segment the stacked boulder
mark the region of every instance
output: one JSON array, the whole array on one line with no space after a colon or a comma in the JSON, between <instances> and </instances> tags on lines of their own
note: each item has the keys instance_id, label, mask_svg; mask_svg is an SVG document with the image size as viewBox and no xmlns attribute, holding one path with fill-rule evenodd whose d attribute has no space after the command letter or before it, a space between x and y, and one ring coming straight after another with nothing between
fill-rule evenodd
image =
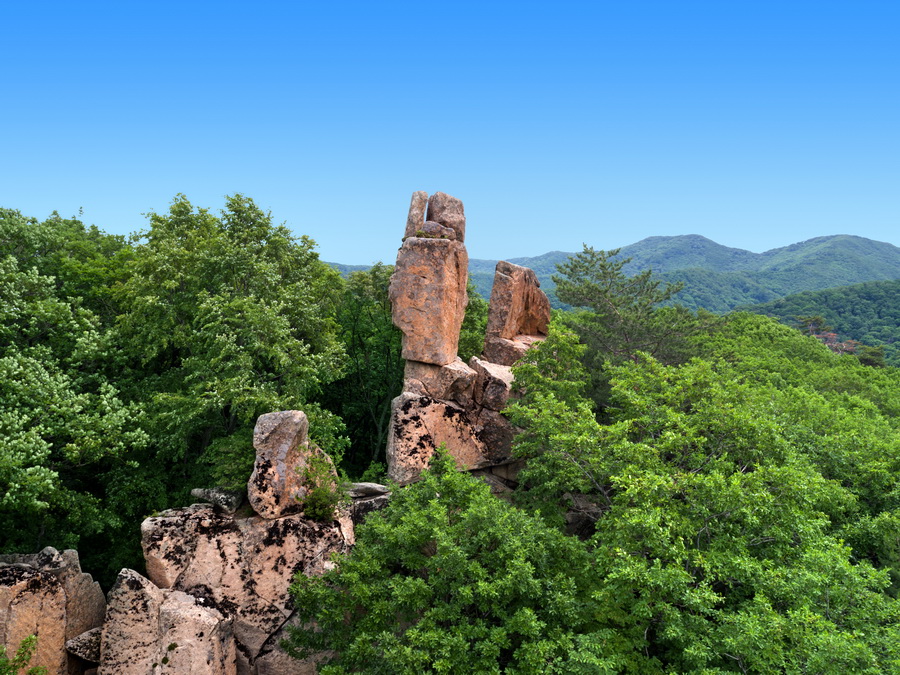
<instances>
[{"instance_id":1,"label":"stacked boulder","mask_svg":"<svg viewBox=\"0 0 900 675\"><path fill-rule=\"evenodd\" d=\"M460 330L465 313L468 257L464 246L465 218L462 201L440 192L429 197L425 192L413 193L404 240L399 252L389 290L393 320L403 333L402 355L406 362L403 392L393 402L387 449L388 475L402 486L418 479L437 447L444 444L460 468L492 475L489 481L499 492L509 484L512 468L511 445L515 430L500 413L507 403L513 378L510 367L534 343L546 336L550 315L549 302L532 270L506 262L498 263L489 308L488 326L483 357L473 357L467 365L457 355Z\"/></svg>"},{"instance_id":2,"label":"stacked boulder","mask_svg":"<svg viewBox=\"0 0 900 675\"><path fill-rule=\"evenodd\" d=\"M307 439L307 416L299 410L262 414L254 428L255 468L248 485L248 507L219 493L210 495L212 503L165 511L144 521L140 527L148 579L131 570L123 570L108 597L109 603L100 643L100 674L121 675L170 672L233 675L297 675L316 672L313 661L294 661L278 648L294 615L288 588L295 574L317 575L328 569L331 553L348 551L354 542L354 529L348 513L340 513L336 520L324 523L305 518L301 503L309 486L302 480L305 466L316 456L331 460Z\"/></svg>"},{"instance_id":3,"label":"stacked boulder","mask_svg":"<svg viewBox=\"0 0 900 675\"><path fill-rule=\"evenodd\" d=\"M95 638L104 619L106 600L100 587L89 574L82 573L77 551L72 550L58 551L50 546L36 554L0 556L0 645L6 645L9 652L14 652L21 642L30 635L37 636L37 647L29 665L45 667L49 673L76 675L90 667L92 652L78 654L84 643L78 640L80 635L90 632Z\"/></svg>"}]
</instances>

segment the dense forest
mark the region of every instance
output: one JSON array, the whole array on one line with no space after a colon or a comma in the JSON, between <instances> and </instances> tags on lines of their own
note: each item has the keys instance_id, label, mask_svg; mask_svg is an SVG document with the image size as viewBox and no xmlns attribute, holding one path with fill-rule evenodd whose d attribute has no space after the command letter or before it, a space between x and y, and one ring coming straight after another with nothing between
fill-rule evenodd
<instances>
[{"instance_id":1,"label":"dense forest","mask_svg":"<svg viewBox=\"0 0 900 675\"><path fill-rule=\"evenodd\" d=\"M724 313L742 306L772 301L796 293L880 280L900 279L900 249L890 244L848 235L821 237L760 253L723 246L699 235L650 237L620 249L619 255L628 262L623 269L628 275L651 269L661 280L684 285L672 300L689 308ZM555 307L566 307L556 295L552 277L558 264L563 263L572 254L555 251L534 257L514 258L510 261L534 269ZM470 263L470 275L480 293L489 295L495 261L472 259Z\"/></svg>"},{"instance_id":2,"label":"dense forest","mask_svg":"<svg viewBox=\"0 0 900 675\"><path fill-rule=\"evenodd\" d=\"M762 315L743 312L717 315L671 303L680 288L647 272L633 273L626 258L588 248L555 264L555 294L570 310L556 312L549 336L514 368L518 394L505 413L521 430L514 451L527 461L518 491L506 502L439 454L423 480L394 493L390 505L358 526L356 548L322 578L298 577L292 591L309 631L298 630L287 647L292 654L333 649L319 669L325 673L515 672L520 673L886 673L900 670L900 370L835 350L815 336ZM55 215L41 222L13 210L0 210L0 550L35 551L46 545L79 548L85 568L107 584L121 567L141 568L138 523L157 510L190 503L190 488L245 483L254 459L250 435L259 413L300 408L310 416L310 433L350 478L382 479L389 402L400 390L404 370L386 292L391 266L379 265L343 276L318 258L312 239L294 236L246 197L234 195L217 214L177 196L167 213L149 215L147 229L128 239ZM487 306L472 287L459 350L464 358L480 351ZM574 512L588 525L573 533L565 524Z\"/></svg>"},{"instance_id":3,"label":"dense forest","mask_svg":"<svg viewBox=\"0 0 900 675\"><path fill-rule=\"evenodd\" d=\"M823 323L817 328L821 332L833 331L840 341L855 340L870 346L882 348L885 362L896 367L900 366L900 279L890 281L870 282L854 285L795 294L772 302L748 306L745 310L773 317L786 324L797 325L806 317L822 317Z\"/></svg>"}]
</instances>

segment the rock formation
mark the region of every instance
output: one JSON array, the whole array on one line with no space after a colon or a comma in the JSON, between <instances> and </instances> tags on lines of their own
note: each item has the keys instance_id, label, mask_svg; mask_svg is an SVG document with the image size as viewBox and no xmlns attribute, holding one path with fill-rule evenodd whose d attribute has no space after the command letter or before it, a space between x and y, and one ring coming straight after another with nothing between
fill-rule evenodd
<instances>
[{"instance_id":1,"label":"rock formation","mask_svg":"<svg viewBox=\"0 0 900 675\"><path fill-rule=\"evenodd\" d=\"M393 401L387 452L389 477L403 485L417 479L437 447L443 443L462 469L487 471L510 462L514 429L500 413L509 398L512 375L509 367L535 342L546 336L551 308L532 270L505 262L498 263L491 299L484 355L465 364L457 356L459 333L466 305L467 255L464 245L465 219L462 201L440 192L429 198L425 192L415 192L412 198L403 244L399 252L389 291L394 322L403 332L403 357L406 361L403 393ZM497 478L499 488L507 479Z\"/></svg>"},{"instance_id":2,"label":"rock formation","mask_svg":"<svg viewBox=\"0 0 900 675\"><path fill-rule=\"evenodd\" d=\"M282 516L301 512L301 503L308 490L304 482L304 472L311 458L317 456L332 462L322 450L310 444L308 438L308 419L302 411L283 411L264 414L259 417L254 428L253 443L257 454L253 472L248 483L248 499L254 511L265 518L278 518ZM337 475L333 471L336 482Z\"/></svg>"},{"instance_id":3,"label":"rock formation","mask_svg":"<svg viewBox=\"0 0 900 675\"><path fill-rule=\"evenodd\" d=\"M109 594L109 604L100 644L100 675L143 675L151 673L207 673L219 675L237 675L236 649L231 619L214 607L206 606L204 600L183 592L161 589L136 572L123 568Z\"/></svg>"},{"instance_id":4,"label":"rock formation","mask_svg":"<svg viewBox=\"0 0 900 675\"><path fill-rule=\"evenodd\" d=\"M93 628L100 626L104 619L106 603L102 590L89 574L82 573L77 552L73 550L60 552L48 546L37 554L0 556L0 644L5 645L10 653L14 652L22 640L30 635L38 636L37 649L30 666L44 666L51 673L82 673L85 665L81 659L67 653L65 647L66 642Z\"/></svg>"},{"instance_id":5,"label":"rock formation","mask_svg":"<svg viewBox=\"0 0 900 675\"><path fill-rule=\"evenodd\" d=\"M533 270L501 260L497 265L490 300L484 350L484 356L487 361L510 366L522 356L532 344L546 336L550 317L550 304L548 298L540 289L540 284Z\"/></svg>"}]
</instances>

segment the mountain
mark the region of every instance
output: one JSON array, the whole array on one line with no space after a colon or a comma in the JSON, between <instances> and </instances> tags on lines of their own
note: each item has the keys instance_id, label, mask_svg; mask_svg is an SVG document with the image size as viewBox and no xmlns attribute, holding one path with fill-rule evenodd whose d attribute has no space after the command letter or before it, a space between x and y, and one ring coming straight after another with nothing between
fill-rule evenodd
<instances>
[{"instance_id":1,"label":"mountain","mask_svg":"<svg viewBox=\"0 0 900 675\"><path fill-rule=\"evenodd\" d=\"M622 248L619 255L633 259L624 269L631 274L650 268L664 281L684 283L684 288L674 300L692 308L702 307L713 312L726 312L738 306L768 302L795 293L875 281L900 279L900 247L851 235L824 236L759 253L724 246L700 235L650 237ZM556 271L556 265L566 260L572 253L554 251L533 257L508 258L509 262L533 268L555 307L560 306L551 277ZM489 298L496 260L470 259L470 277L481 295Z\"/></svg>"},{"instance_id":2,"label":"mountain","mask_svg":"<svg viewBox=\"0 0 900 675\"><path fill-rule=\"evenodd\" d=\"M900 367L900 279L889 281L876 281L835 288L798 293L771 302L739 308L755 313L773 317L788 325L796 325L798 316L822 316L841 340L854 339L867 345L884 347L886 364Z\"/></svg>"}]
</instances>

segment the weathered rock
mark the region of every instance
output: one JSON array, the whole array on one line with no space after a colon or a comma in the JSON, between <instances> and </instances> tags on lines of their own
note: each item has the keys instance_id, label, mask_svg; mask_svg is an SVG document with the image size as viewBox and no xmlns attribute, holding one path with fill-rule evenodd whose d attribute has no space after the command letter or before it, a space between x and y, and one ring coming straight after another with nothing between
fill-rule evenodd
<instances>
[{"instance_id":1,"label":"weathered rock","mask_svg":"<svg viewBox=\"0 0 900 675\"><path fill-rule=\"evenodd\" d=\"M434 450L443 443L450 455L454 457L460 469L472 469L499 463L509 460L512 432L512 427L499 414L486 409L479 411L473 420L464 408L451 403L405 392L392 401L392 415L387 448L388 476L402 485L415 481L427 466ZM509 430L508 438L490 425L502 425Z\"/></svg>"},{"instance_id":2,"label":"weathered rock","mask_svg":"<svg viewBox=\"0 0 900 675\"><path fill-rule=\"evenodd\" d=\"M454 229L440 224L433 221L426 221L420 231L415 235L418 236L428 238L439 238L452 240L456 240L456 233Z\"/></svg>"},{"instance_id":3,"label":"weathered rock","mask_svg":"<svg viewBox=\"0 0 900 675\"><path fill-rule=\"evenodd\" d=\"M0 566L0 645L5 645L8 654L14 653L24 639L31 635L37 636L37 647L30 666L43 666L51 673L68 673L68 656L65 650L66 593L63 586L54 575L30 566L13 564Z\"/></svg>"},{"instance_id":4,"label":"weathered rock","mask_svg":"<svg viewBox=\"0 0 900 675\"><path fill-rule=\"evenodd\" d=\"M425 218L425 213L428 203L428 193L420 190L412 194L404 238L414 237L417 236L417 232L423 229Z\"/></svg>"},{"instance_id":5,"label":"weathered rock","mask_svg":"<svg viewBox=\"0 0 900 675\"><path fill-rule=\"evenodd\" d=\"M0 639L4 639L4 625L7 632L23 621L25 625L35 620L42 628L44 638L39 639L38 655L33 660L32 665L44 665L55 673L56 663L61 657L67 664L60 672L81 673L81 667L77 660L67 656L64 647L65 641L101 624L104 618L106 607L105 597L98 583L94 582L91 576L81 571L78 553L73 550L58 551L50 546L35 554L16 554L0 556L0 568L11 565L39 572L26 590L35 594L35 597L14 599L6 612L0 599ZM54 582L60 586L63 606L61 615L54 603L44 597L48 590L55 587ZM63 647L58 646L55 636L58 631L62 633ZM51 654L45 651L51 642L59 652ZM61 616L62 626L56 626L57 619ZM7 647L17 648L17 643ZM0 588L1 598L5 592ZM32 616L33 611L39 612Z\"/></svg>"},{"instance_id":6,"label":"weathered rock","mask_svg":"<svg viewBox=\"0 0 900 675\"><path fill-rule=\"evenodd\" d=\"M473 388L476 378L476 371L457 357L451 362L443 366L415 361L406 361L404 374L405 390L412 391L437 399L455 401L465 405L469 404L473 397Z\"/></svg>"},{"instance_id":7,"label":"weathered rock","mask_svg":"<svg viewBox=\"0 0 900 675\"><path fill-rule=\"evenodd\" d=\"M314 656L301 661L291 657L279 646L281 641L290 637L286 625L298 623L293 618L287 622L263 645L255 662L256 675L316 675L316 664L322 657Z\"/></svg>"},{"instance_id":8,"label":"weathered rock","mask_svg":"<svg viewBox=\"0 0 900 675\"><path fill-rule=\"evenodd\" d=\"M246 493L242 490L232 490L219 487L214 488L196 488L191 490L191 496L203 502L210 503L228 513L233 513L242 505Z\"/></svg>"},{"instance_id":9,"label":"weathered rock","mask_svg":"<svg viewBox=\"0 0 900 675\"><path fill-rule=\"evenodd\" d=\"M360 482L358 483L351 483L348 487L347 492L350 497L354 499L366 498L379 495L390 494L389 488L385 485L369 482Z\"/></svg>"},{"instance_id":10,"label":"weathered rock","mask_svg":"<svg viewBox=\"0 0 900 675\"><path fill-rule=\"evenodd\" d=\"M511 339L518 335L546 335L550 317L550 306L548 298L540 289L540 283L533 270L504 261L499 261L496 266L490 301L486 334Z\"/></svg>"},{"instance_id":11,"label":"weathered rock","mask_svg":"<svg viewBox=\"0 0 900 675\"><path fill-rule=\"evenodd\" d=\"M510 366L514 365L535 344L543 340L544 336L519 335L512 339L507 339L494 336L486 336L482 358L493 363Z\"/></svg>"},{"instance_id":12,"label":"weathered rock","mask_svg":"<svg viewBox=\"0 0 900 675\"><path fill-rule=\"evenodd\" d=\"M154 664L159 664L158 651L159 643L158 624L159 612L166 594L148 580L133 570L123 569L109 593L107 612L101 638L101 663L100 672L106 675L126 675L153 672Z\"/></svg>"},{"instance_id":13,"label":"weathered rock","mask_svg":"<svg viewBox=\"0 0 900 675\"><path fill-rule=\"evenodd\" d=\"M186 508L167 511L142 523L142 542L149 578L160 587L180 590L204 600L204 604L213 607L234 620L233 630L243 666L241 672L252 666L263 645L291 615L291 602L287 588L298 571L310 576L322 574L331 552L345 552L353 543L353 526L348 514L342 514L338 521L318 523L295 514L276 519L256 517L240 518L218 511L209 505L194 505Z\"/></svg>"},{"instance_id":14,"label":"weathered rock","mask_svg":"<svg viewBox=\"0 0 900 675\"><path fill-rule=\"evenodd\" d=\"M331 462L327 455L314 446L310 446L307 436L308 420L303 412L294 410L269 413L260 416L254 429L253 442L257 453L253 472L248 483L248 500L256 513L270 519L301 512L301 501L309 491L304 483L304 472L311 458L317 456ZM332 469L336 486L337 475Z\"/></svg>"},{"instance_id":15,"label":"weathered rock","mask_svg":"<svg viewBox=\"0 0 900 675\"><path fill-rule=\"evenodd\" d=\"M67 652L84 660L93 663L99 663L101 658L100 653L100 648L102 633L102 625L87 631L69 640L65 644L65 648Z\"/></svg>"},{"instance_id":16,"label":"weathered rock","mask_svg":"<svg viewBox=\"0 0 900 675\"><path fill-rule=\"evenodd\" d=\"M430 239L414 237L405 240L399 252L389 288L393 322L403 332L402 355L404 359L443 366L457 359L459 333L468 300L466 292L468 257L462 242L443 239Z\"/></svg>"},{"instance_id":17,"label":"weathered rock","mask_svg":"<svg viewBox=\"0 0 900 675\"><path fill-rule=\"evenodd\" d=\"M505 406L510 396L511 386L514 379L510 367L482 360L477 357L471 357L469 364L476 374L474 390L474 399L477 404L500 412Z\"/></svg>"},{"instance_id":18,"label":"weathered rock","mask_svg":"<svg viewBox=\"0 0 900 675\"><path fill-rule=\"evenodd\" d=\"M531 269L500 260L497 264L490 300L484 351L484 358L491 362L510 366L522 356L532 343L546 336L550 317L550 304L546 295L541 291L539 281Z\"/></svg>"},{"instance_id":19,"label":"weathered rock","mask_svg":"<svg viewBox=\"0 0 900 675\"><path fill-rule=\"evenodd\" d=\"M182 592L161 589L134 571L123 569L109 594L109 604L101 638L99 672L103 675L144 675L155 672L198 673L213 675L236 675L236 650L231 621L215 608L204 606L202 600Z\"/></svg>"},{"instance_id":20,"label":"weathered rock","mask_svg":"<svg viewBox=\"0 0 900 675\"><path fill-rule=\"evenodd\" d=\"M455 239L460 242L464 242L466 223L463 201L442 192L437 192L428 199L428 207L425 221L432 221L453 229L456 234Z\"/></svg>"},{"instance_id":21,"label":"weathered rock","mask_svg":"<svg viewBox=\"0 0 900 675\"><path fill-rule=\"evenodd\" d=\"M386 507L390 501L390 493L388 493L354 500L349 509L351 519L355 526L364 521L368 514Z\"/></svg>"}]
</instances>

